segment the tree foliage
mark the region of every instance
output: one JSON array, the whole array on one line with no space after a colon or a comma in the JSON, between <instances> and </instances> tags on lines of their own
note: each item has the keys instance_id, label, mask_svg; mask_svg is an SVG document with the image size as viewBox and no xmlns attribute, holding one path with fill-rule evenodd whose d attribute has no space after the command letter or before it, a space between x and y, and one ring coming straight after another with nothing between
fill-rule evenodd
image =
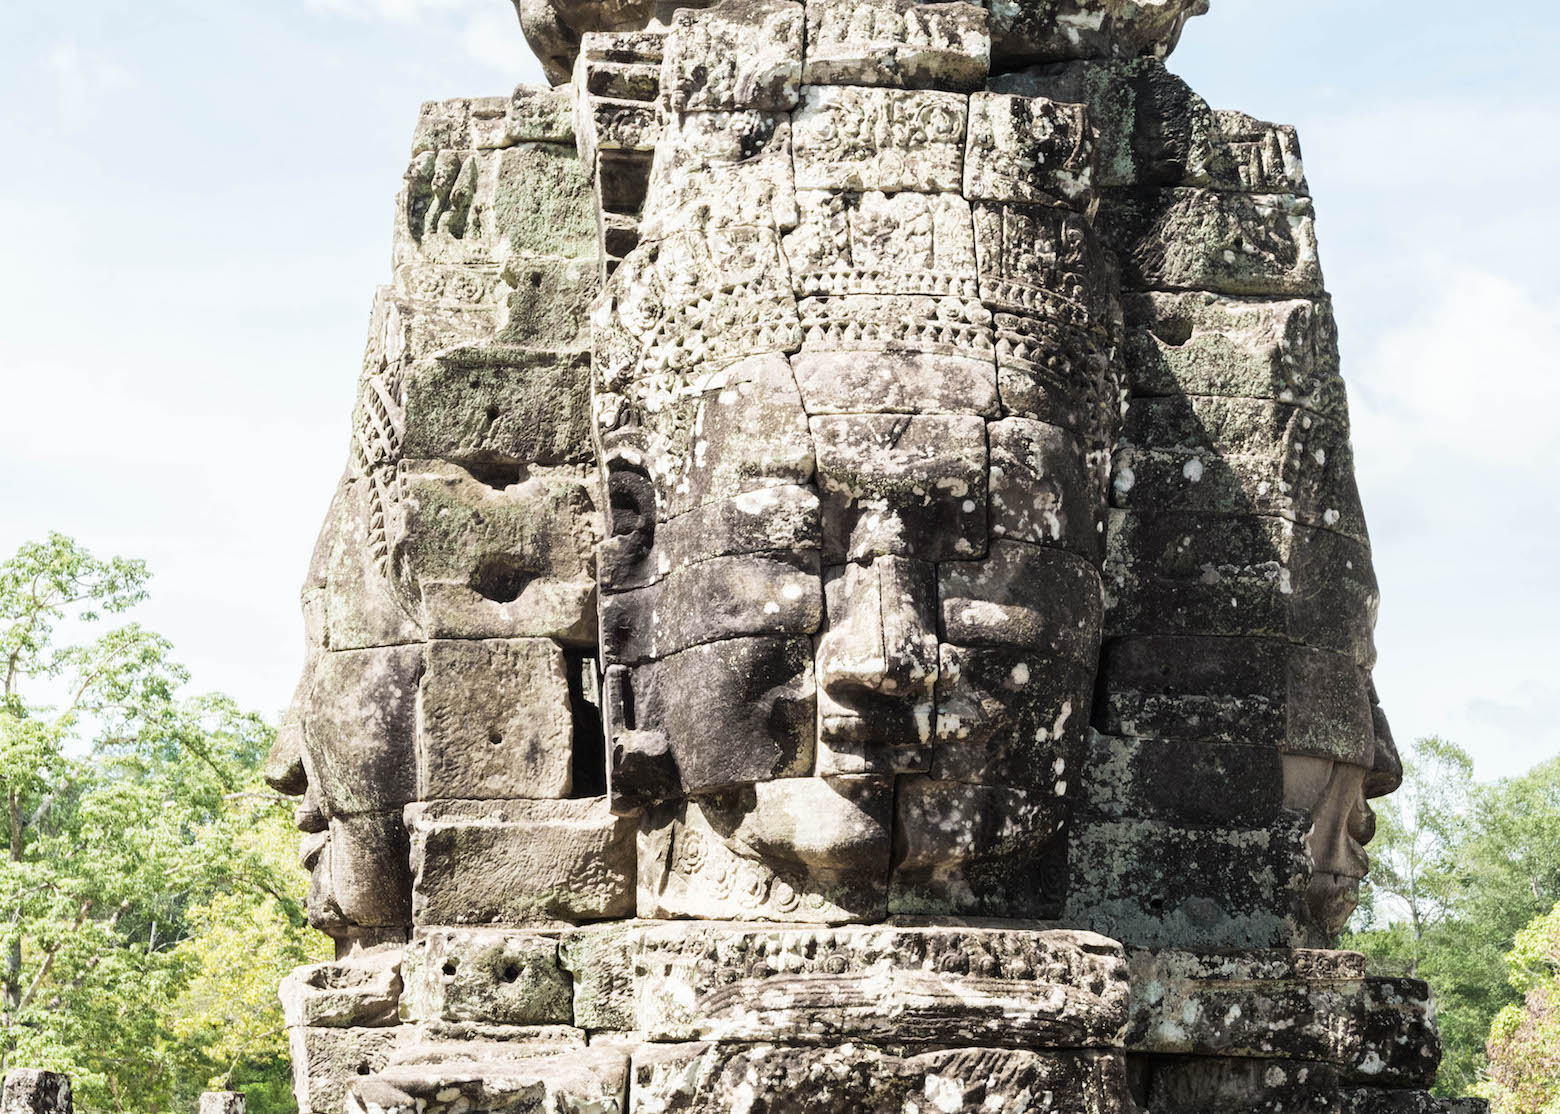
<instances>
[{"instance_id":1,"label":"tree foliage","mask_svg":"<svg viewBox=\"0 0 1560 1114\"><path fill-rule=\"evenodd\" d=\"M1394 796L1375 803L1378 815L1377 836L1370 846L1373 869L1352 929L1341 945L1366 953L1376 973L1415 976L1430 982L1438 1002L1438 1021L1446 1050L1436 1091L1446 1095L1473 1093L1486 1067L1486 1041L1496 1016L1519 1001L1519 993L1507 980L1506 955L1522 928L1560 903L1560 759L1539 766L1525 775L1488 785L1475 784L1469 755L1448 741L1432 738L1419 741L1405 761L1405 786Z\"/></svg>"},{"instance_id":2,"label":"tree foliage","mask_svg":"<svg viewBox=\"0 0 1560 1114\"><path fill-rule=\"evenodd\" d=\"M1522 1003L1505 1006L1495 1018L1488 1041L1489 1073L1479 1092L1490 1100L1493 1114L1560 1114L1560 903L1518 933L1506 958L1510 987L1524 997Z\"/></svg>"},{"instance_id":3,"label":"tree foliage","mask_svg":"<svg viewBox=\"0 0 1560 1114\"><path fill-rule=\"evenodd\" d=\"M83 1110L186 1110L205 1086L255 1076L255 1110L287 1109L291 1100L269 1082L286 1074L274 990L280 970L312 957L315 937L304 927L301 899L306 883L286 844L287 806L261 785L257 773L271 742L272 728L223 696L182 697L186 672L171 659L168 641L132 622L98 631L145 597L148 574L141 562L97 559L69 538L57 534L23 547L0 567L0 779L6 806L0 890L0 1068L26 1065L70 1071Z\"/></svg>"}]
</instances>

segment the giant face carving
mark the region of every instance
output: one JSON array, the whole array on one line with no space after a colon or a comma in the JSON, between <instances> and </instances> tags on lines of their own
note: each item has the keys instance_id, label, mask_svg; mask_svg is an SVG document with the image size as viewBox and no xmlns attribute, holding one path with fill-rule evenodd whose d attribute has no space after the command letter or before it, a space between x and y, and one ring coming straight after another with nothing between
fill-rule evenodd
<instances>
[{"instance_id":1,"label":"giant face carving","mask_svg":"<svg viewBox=\"0 0 1560 1114\"><path fill-rule=\"evenodd\" d=\"M791 116L757 108L676 116L658 146L639 247L619 266L596 317L597 417L611 536L598 560L613 794L619 809L672 804L676 826L694 809L737 854L793 863L783 888L828 890L810 914L845 919L879 914L892 859L891 907L904 911L967 909L1030 916L1049 909L1039 860L1064 821L1067 784L1086 724L1101 632L1104 463L1116 402L1109 355L1117 322L1109 271L1089 225L1089 146L1080 108L1021 98L833 86L802 87ZM869 875L853 895L826 864L842 859L830 846L802 847L799 831L840 831L859 844L863 815L879 824L881 848L855 857ZM1014 185L1013 145L1041 146L1048 173ZM783 7L754 34L784 40ZM984 142L960 174L967 129ZM783 104L784 89L758 87L754 100ZM787 913L761 902L736 912ZM804 791L808 817L787 802Z\"/></svg>"}]
</instances>

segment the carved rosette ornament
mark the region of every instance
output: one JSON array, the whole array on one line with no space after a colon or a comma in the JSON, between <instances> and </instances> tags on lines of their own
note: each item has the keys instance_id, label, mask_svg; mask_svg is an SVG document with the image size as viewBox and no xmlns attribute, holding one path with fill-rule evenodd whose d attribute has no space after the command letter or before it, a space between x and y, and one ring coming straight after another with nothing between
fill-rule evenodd
<instances>
[{"instance_id":1,"label":"carved rosette ornament","mask_svg":"<svg viewBox=\"0 0 1560 1114\"><path fill-rule=\"evenodd\" d=\"M1366 976L1361 957L1327 949L1353 908L1373 823L1367 800L1394 790L1402 772L1370 681L1376 588L1353 472L1336 340L1294 131L1208 107L1162 63L1205 0L1031 0L987 7L961 0L725 0L710 6L516 1L555 88L424 105L398 210L393 281L376 299L351 454L304 586L309 658L268 775L298 797L312 922L338 940L338 960L294 972L283 988L303 1114L855 1112L1469 1112L1471 1104L1429 1098L1439 1049L1425 985Z\"/></svg>"}]
</instances>

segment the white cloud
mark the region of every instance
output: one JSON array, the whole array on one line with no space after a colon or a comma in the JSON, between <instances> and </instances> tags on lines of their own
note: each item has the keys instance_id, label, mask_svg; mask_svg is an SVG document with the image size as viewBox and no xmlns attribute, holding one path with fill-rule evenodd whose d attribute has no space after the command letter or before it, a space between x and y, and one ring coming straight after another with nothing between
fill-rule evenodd
<instances>
[{"instance_id":1,"label":"white cloud","mask_svg":"<svg viewBox=\"0 0 1560 1114\"><path fill-rule=\"evenodd\" d=\"M1435 101L1420 99L1378 103L1367 111L1344 115L1321 110L1303 124L1302 137L1309 169L1323 170L1329 186L1399 189L1424 185L1428 179L1440 179L1446 193L1422 199L1440 209L1488 202L1473 192L1482 188L1506 193L1524 183L1548 183L1560 169L1560 148L1545 139L1560 130L1560 109L1539 100L1526 103L1498 97L1462 97Z\"/></svg>"},{"instance_id":2,"label":"white cloud","mask_svg":"<svg viewBox=\"0 0 1560 1114\"><path fill-rule=\"evenodd\" d=\"M57 85L62 113L71 124L78 125L84 122L112 95L133 85L133 75L128 69L101 52L83 48L73 41L63 41L50 48L41 59L42 65L53 77Z\"/></svg>"},{"instance_id":3,"label":"white cloud","mask_svg":"<svg viewBox=\"0 0 1560 1114\"><path fill-rule=\"evenodd\" d=\"M475 12L488 6L483 0L307 0L307 6L312 9L331 12L357 18L371 19L375 18L401 22L414 22L430 17L452 12L461 13Z\"/></svg>"},{"instance_id":4,"label":"white cloud","mask_svg":"<svg viewBox=\"0 0 1560 1114\"><path fill-rule=\"evenodd\" d=\"M1560 622L1560 586L1552 575L1560 554L1560 498L1554 476L1560 441L1560 291L1529 286L1481 268L1477 260L1432 255L1421 260L1419 309L1384 328L1350 368L1357 470L1372 529L1375 564L1383 593L1377 679L1400 741L1440 732L1470 749L1481 777L1513 775L1560 750L1560 696L1553 684L1552 632Z\"/></svg>"},{"instance_id":5,"label":"white cloud","mask_svg":"<svg viewBox=\"0 0 1560 1114\"><path fill-rule=\"evenodd\" d=\"M442 29L456 40L471 58L508 74L515 75L535 67L514 12L498 0L307 0L308 7L314 10L362 20L378 20L397 24Z\"/></svg>"},{"instance_id":6,"label":"white cloud","mask_svg":"<svg viewBox=\"0 0 1560 1114\"><path fill-rule=\"evenodd\" d=\"M1454 489L1486 484L1516 490L1540 480L1560 449L1560 366L1560 297L1530 289L1507 277L1481 271L1477 262L1430 256L1421 261L1419 286L1428 296L1421 313L1384 333L1364 362L1351 375L1357 445L1362 466L1380 475L1432 477Z\"/></svg>"}]
</instances>

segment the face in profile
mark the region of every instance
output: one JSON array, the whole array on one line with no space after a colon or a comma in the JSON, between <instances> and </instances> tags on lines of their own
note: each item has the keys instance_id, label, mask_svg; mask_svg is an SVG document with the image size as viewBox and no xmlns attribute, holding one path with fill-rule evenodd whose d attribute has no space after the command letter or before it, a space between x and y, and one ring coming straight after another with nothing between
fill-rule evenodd
<instances>
[{"instance_id":1,"label":"face in profile","mask_svg":"<svg viewBox=\"0 0 1560 1114\"><path fill-rule=\"evenodd\" d=\"M1377 822L1369 801L1393 793L1402 782L1402 765L1386 719L1372 691L1373 733L1372 768L1321 756L1286 755L1284 759L1285 804L1311 813L1312 825L1306 840L1313 868L1305 900L1314 923L1330 936L1343 932L1358 903L1360 886L1371 864L1366 848L1374 836Z\"/></svg>"}]
</instances>

